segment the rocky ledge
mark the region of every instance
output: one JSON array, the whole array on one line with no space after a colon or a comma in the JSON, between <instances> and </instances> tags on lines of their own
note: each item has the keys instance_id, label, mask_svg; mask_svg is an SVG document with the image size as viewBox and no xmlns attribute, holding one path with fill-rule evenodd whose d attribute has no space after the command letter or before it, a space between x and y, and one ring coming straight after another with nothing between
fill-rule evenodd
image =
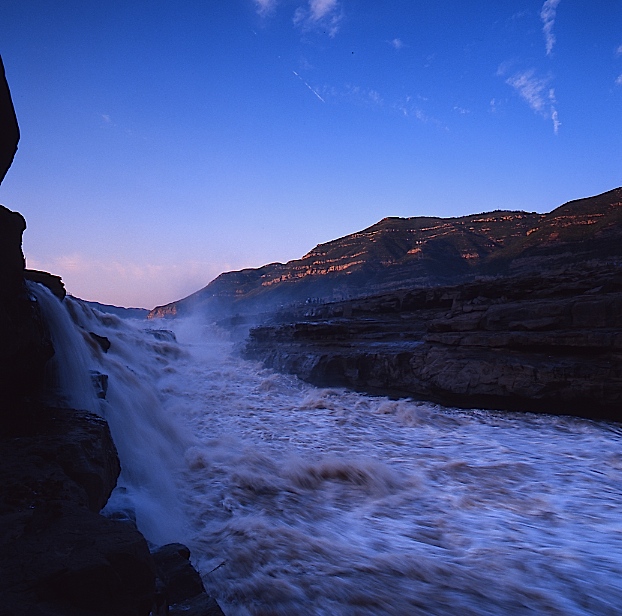
<instances>
[{"instance_id":1,"label":"rocky ledge","mask_svg":"<svg viewBox=\"0 0 622 616\"><path fill-rule=\"evenodd\" d=\"M190 550L178 544L161 547L152 554L145 539L132 522L109 519L99 514L115 486L120 469L119 460L106 421L88 412L42 406L31 412L29 424L0 439L0 615L27 614L31 616L128 616L170 614L184 614L188 616L223 616L216 602L206 595L200 577L189 562Z\"/></svg>"},{"instance_id":2,"label":"rocky ledge","mask_svg":"<svg viewBox=\"0 0 622 616\"><path fill-rule=\"evenodd\" d=\"M264 364L322 386L345 386L375 393L414 397L457 407L533 411L622 421L622 264L615 262L596 262L535 275L481 279L460 285L414 289L355 300L315 306L276 316L271 323L252 329L243 352L246 357L263 360Z\"/></svg>"}]
</instances>

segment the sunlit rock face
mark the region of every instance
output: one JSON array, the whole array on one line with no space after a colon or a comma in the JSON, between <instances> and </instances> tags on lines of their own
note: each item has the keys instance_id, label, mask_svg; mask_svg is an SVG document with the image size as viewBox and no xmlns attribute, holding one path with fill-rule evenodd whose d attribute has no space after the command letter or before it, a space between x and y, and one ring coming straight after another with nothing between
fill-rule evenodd
<instances>
[{"instance_id":1,"label":"sunlit rock face","mask_svg":"<svg viewBox=\"0 0 622 616\"><path fill-rule=\"evenodd\" d=\"M151 318L182 315L197 309L203 312L261 313L283 305L299 302L333 301L399 290L462 283L483 276L513 275L553 268L567 267L590 260L609 259L621 256L622 189L616 189L598 196L567 203L547 214L499 211L447 219L430 217L386 218L365 230L318 246L300 259L283 264L275 263L258 268L224 273L206 287L189 297L151 311Z\"/></svg>"}]
</instances>

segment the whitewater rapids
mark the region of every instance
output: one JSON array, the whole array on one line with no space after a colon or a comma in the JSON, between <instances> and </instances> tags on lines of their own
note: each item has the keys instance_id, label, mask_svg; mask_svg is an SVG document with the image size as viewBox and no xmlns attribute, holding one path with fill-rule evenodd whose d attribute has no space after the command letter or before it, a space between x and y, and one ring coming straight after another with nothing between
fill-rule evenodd
<instances>
[{"instance_id":1,"label":"whitewater rapids","mask_svg":"<svg viewBox=\"0 0 622 616\"><path fill-rule=\"evenodd\" d=\"M124 470L106 513L131 511L141 529L152 542L181 541L189 545L206 587L228 616L273 615L497 615L501 614L612 615L622 611L622 426L557 416L458 410L405 400L396 401L335 389L319 389L237 357L226 337L196 321L128 322L94 311L69 297L65 302L77 325L76 347L83 346L80 366L109 375L107 397L93 404L109 420ZM109 338L112 344L107 354L89 340L89 330ZM175 329L174 341L161 327Z\"/></svg>"}]
</instances>

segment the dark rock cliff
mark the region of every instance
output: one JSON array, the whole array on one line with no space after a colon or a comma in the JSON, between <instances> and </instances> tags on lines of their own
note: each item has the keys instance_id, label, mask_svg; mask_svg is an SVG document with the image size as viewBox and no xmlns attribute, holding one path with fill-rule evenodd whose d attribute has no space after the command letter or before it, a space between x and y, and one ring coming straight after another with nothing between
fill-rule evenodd
<instances>
[{"instance_id":1,"label":"dark rock cliff","mask_svg":"<svg viewBox=\"0 0 622 616\"><path fill-rule=\"evenodd\" d=\"M54 352L42 310L28 291L26 280L47 285L61 302L66 293L59 277L43 272L26 270L21 245L26 220L19 214L0 205L0 615L57 616L144 616L167 613L223 616L217 604L206 595L197 574L189 564L187 551L175 561L175 576L160 556L152 557L147 542L131 522L108 519L99 514L115 486L120 470L119 459L106 422L92 413L66 408L51 408L42 402L46 381L45 367ZM0 59L0 182L13 160L19 136L15 114ZM157 575L161 580L156 593Z\"/></svg>"},{"instance_id":2,"label":"dark rock cliff","mask_svg":"<svg viewBox=\"0 0 622 616\"><path fill-rule=\"evenodd\" d=\"M272 324L252 329L244 354L279 370L293 373L308 381L325 386L346 386L377 393L407 395L453 406L569 414L622 421L622 264L600 262L553 271L479 280L459 285L412 290L308 308L304 313L277 315Z\"/></svg>"}]
</instances>

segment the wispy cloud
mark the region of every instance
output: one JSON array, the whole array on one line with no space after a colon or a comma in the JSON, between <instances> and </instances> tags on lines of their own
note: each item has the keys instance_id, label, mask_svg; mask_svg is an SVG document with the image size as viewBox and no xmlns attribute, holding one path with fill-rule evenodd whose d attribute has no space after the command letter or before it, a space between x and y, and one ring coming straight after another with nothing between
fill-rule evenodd
<instances>
[{"instance_id":1,"label":"wispy cloud","mask_svg":"<svg viewBox=\"0 0 622 616\"><path fill-rule=\"evenodd\" d=\"M553 129L556 136L562 123L559 121L558 112L555 106L556 104L555 93L553 88L550 88L548 97L549 103L549 107L548 111L550 115L550 118L553 124Z\"/></svg>"},{"instance_id":2,"label":"wispy cloud","mask_svg":"<svg viewBox=\"0 0 622 616\"><path fill-rule=\"evenodd\" d=\"M616 78L615 83L617 85L622 86L622 74L621 74Z\"/></svg>"},{"instance_id":3,"label":"wispy cloud","mask_svg":"<svg viewBox=\"0 0 622 616\"><path fill-rule=\"evenodd\" d=\"M548 118L552 121L555 134L557 134L561 125L556 108L556 102L554 89L550 85L550 78L537 77L535 69L529 69L524 71L520 71L506 78L505 82L512 87L534 112ZM502 66L497 74L503 75L505 70Z\"/></svg>"},{"instance_id":4,"label":"wispy cloud","mask_svg":"<svg viewBox=\"0 0 622 616\"><path fill-rule=\"evenodd\" d=\"M307 7L300 7L295 11L293 20L295 25L305 30L324 29L331 38L337 34L342 15L338 0L309 0Z\"/></svg>"},{"instance_id":5,"label":"wispy cloud","mask_svg":"<svg viewBox=\"0 0 622 616\"><path fill-rule=\"evenodd\" d=\"M413 98L412 96L407 96L393 106L403 117L410 119L414 118L415 119L423 124L429 124L448 131L448 128L443 122L427 113L419 103L428 101L425 97L418 96Z\"/></svg>"},{"instance_id":6,"label":"wispy cloud","mask_svg":"<svg viewBox=\"0 0 622 616\"><path fill-rule=\"evenodd\" d=\"M395 38L388 42L394 49L399 50L403 48L405 46L402 40L398 38Z\"/></svg>"},{"instance_id":7,"label":"wispy cloud","mask_svg":"<svg viewBox=\"0 0 622 616\"><path fill-rule=\"evenodd\" d=\"M620 56L622 56L622 45L618 46L615 52L615 55L619 57Z\"/></svg>"},{"instance_id":8,"label":"wispy cloud","mask_svg":"<svg viewBox=\"0 0 622 616\"><path fill-rule=\"evenodd\" d=\"M550 55L553 49L556 39L553 31L556 15L556 10L561 0L546 0L543 5L540 13L540 17L542 21L547 55Z\"/></svg>"},{"instance_id":9,"label":"wispy cloud","mask_svg":"<svg viewBox=\"0 0 622 616\"><path fill-rule=\"evenodd\" d=\"M254 0L258 12L262 17L272 12L275 8L277 4L277 0Z\"/></svg>"},{"instance_id":10,"label":"wispy cloud","mask_svg":"<svg viewBox=\"0 0 622 616\"><path fill-rule=\"evenodd\" d=\"M149 308L186 296L204 286L221 272L231 270L231 264L190 260L177 263L158 264L108 260L102 260L78 253L73 253L42 259L26 253L28 268L54 272L61 276L69 293L87 300L94 300L121 306L133 306Z\"/></svg>"},{"instance_id":11,"label":"wispy cloud","mask_svg":"<svg viewBox=\"0 0 622 616\"><path fill-rule=\"evenodd\" d=\"M516 73L510 77L506 79L506 83L515 89L522 99L526 101L533 111L540 113L544 112L547 98L546 94L548 89L549 80L535 76L535 69L530 69L525 71Z\"/></svg>"},{"instance_id":12,"label":"wispy cloud","mask_svg":"<svg viewBox=\"0 0 622 616\"><path fill-rule=\"evenodd\" d=\"M318 21L324 18L336 9L337 5L337 0L310 0L309 4L311 17L314 21Z\"/></svg>"},{"instance_id":13,"label":"wispy cloud","mask_svg":"<svg viewBox=\"0 0 622 616\"><path fill-rule=\"evenodd\" d=\"M363 106L372 107L382 106L384 102L382 95L376 90L363 87L349 83L346 83L344 89L341 93L341 97L354 104Z\"/></svg>"}]
</instances>

